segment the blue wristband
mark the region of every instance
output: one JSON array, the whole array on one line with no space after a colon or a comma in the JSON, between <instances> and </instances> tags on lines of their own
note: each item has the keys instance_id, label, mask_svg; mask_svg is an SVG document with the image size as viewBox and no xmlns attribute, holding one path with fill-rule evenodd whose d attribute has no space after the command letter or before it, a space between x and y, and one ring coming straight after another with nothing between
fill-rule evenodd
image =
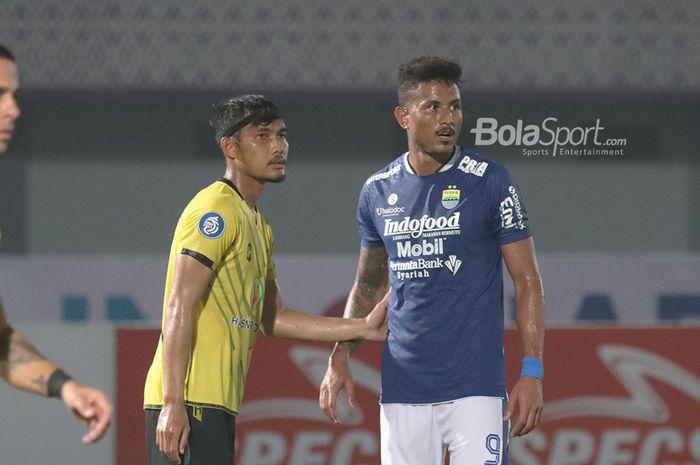
<instances>
[{"instance_id":1,"label":"blue wristband","mask_svg":"<svg viewBox=\"0 0 700 465\"><path fill-rule=\"evenodd\" d=\"M544 375L544 369L543 362L539 358L533 357L524 357L522 362L521 377L526 376L532 376L542 380Z\"/></svg>"}]
</instances>

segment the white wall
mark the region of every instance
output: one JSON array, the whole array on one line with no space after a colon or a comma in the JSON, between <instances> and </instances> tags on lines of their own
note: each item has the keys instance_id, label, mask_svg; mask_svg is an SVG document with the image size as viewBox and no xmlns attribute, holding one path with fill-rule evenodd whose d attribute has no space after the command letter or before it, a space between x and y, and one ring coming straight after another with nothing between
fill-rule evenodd
<instances>
[{"instance_id":1,"label":"white wall","mask_svg":"<svg viewBox=\"0 0 700 465\"><path fill-rule=\"evenodd\" d=\"M223 175L223 165L218 160L196 163L179 160L139 162L119 161L95 164L89 161L43 161L30 163L28 170L28 252L34 254L61 253L167 253L177 218L196 191ZM574 163L552 159L542 162L527 160L507 164L522 189L539 250L545 252L608 252L641 254L692 250L691 223L694 205L691 193L693 174L684 164L669 165ZM279 253L355 253L360 249L355 219L356 203L363 181L386 161L304 161L302 155L291 154L287 181L278 185L269 185L263 195L261 209L274 228Z\"/></svg>"}]
</instances>

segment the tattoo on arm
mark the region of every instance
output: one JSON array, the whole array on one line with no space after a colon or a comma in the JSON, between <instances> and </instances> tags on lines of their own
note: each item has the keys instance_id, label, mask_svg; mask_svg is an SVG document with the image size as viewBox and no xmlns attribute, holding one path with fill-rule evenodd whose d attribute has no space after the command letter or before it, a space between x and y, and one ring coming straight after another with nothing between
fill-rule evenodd
<instances>
[{"instance_id":1,"label":"tattoo on arm","mask_svg":"<svg viewBox=\"0 0 700 465\"><path fill-rule=\"evenodd\" d=\"M43 392L48 390L48 380L46 376L41 375L33 379L32 380L32 384L37 387L36 388L38 392L39 391Z\"/></svg>"},{"instance_id":2,"label":"tattoo on arm","mask_svg":"<svg viewBox=\"0 0 700 465\"><path fill-rule=\"evenodd\" d=\"M10 371L22 365L33 363L39 361L45 361L45 359L29 341L20 334L14 331L10 341L9 358L9 362L8 366Z\"/></svg>"},{"instance_id":3,"label":"tattoo on arm","mask_svg":"<svg viewBox=\"0 0 700 465\"><path fill-rule=\"evenodd\" d=\"M39 361L45 361L45 359L34 347L30 342L8 324L5 314L4 309L0 303L0 373L3 378L8 378L11 371L20 366Z\"/></svg>"},{"instance_id":4,"label":"tattoo on arm","mask_svg":"<svg viewBox=\"0 0 700 465\"><path fill-rule=\"evenodd\" d=\"M373 307L383 296L386 291L388 279L388 256L386 250L382 247L370 249L362 248L360 254L357 273L354 285L349 297L344 314L347 317L364 317L371 311Z\"/></svg>"}]
</instances>

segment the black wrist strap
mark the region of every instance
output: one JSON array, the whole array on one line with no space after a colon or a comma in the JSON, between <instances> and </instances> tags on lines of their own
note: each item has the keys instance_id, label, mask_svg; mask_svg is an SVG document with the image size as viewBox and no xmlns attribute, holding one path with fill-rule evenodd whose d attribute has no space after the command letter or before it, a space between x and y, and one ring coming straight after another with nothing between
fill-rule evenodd
<instances>
[{"instance_id":1,"label":"black wrist strap","mask_svg":"<svg viewBox=\"0 0 700 465\"><path fill-rule=\"evenodd\" d=\"M72 379L69 375L59 368L57 368L50 376L47 383L48 387L48 397L60 397L62 386L68 381Z\"/></svg>"}]
</instances>

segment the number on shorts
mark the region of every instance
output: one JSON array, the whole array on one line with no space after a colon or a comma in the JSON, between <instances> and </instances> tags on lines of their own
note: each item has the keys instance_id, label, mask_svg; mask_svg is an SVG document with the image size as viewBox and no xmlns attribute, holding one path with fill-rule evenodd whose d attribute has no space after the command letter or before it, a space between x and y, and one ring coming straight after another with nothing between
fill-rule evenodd
<instances>
[{"instance_id":1,"label":"number on shorts","mask_svg":"<svg viewBox=\"0 0 700 465\"><path fill-rule=\"evenodd\" d=\"M494 456L493 460L489 460L484 463L484 465L500 465L500 443L501 441L499 436L495 434L489 434L486 438L485 446L489 453L493 454Z\"/></svg>"}]
</instances>

